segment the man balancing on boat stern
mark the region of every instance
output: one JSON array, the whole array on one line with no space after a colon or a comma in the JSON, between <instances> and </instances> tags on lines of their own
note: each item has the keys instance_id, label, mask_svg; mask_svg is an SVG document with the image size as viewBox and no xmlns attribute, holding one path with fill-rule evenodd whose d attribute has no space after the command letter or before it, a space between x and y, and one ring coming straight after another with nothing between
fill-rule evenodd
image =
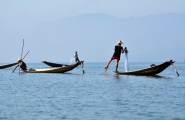
<instances>
[{"instance_id":1,"label":"man balancing on boat stern","mask_svg":"<svg viewBox=\"0 0 185 120\"><path fill-rule=\"evenodd\" d=\"M108 62L106 66L105 67L105 71L108 69L109 65L110 64L112 60L116 59L116 68L115 72L117 72L119 62L121 53L123 54L126 49L126 46L123 50L123 47L120 45L123 44L121 40L120 40L116 43L119 45L116 45L114 49L114 53L110 60Z\"/></svg>"}]
</instances>

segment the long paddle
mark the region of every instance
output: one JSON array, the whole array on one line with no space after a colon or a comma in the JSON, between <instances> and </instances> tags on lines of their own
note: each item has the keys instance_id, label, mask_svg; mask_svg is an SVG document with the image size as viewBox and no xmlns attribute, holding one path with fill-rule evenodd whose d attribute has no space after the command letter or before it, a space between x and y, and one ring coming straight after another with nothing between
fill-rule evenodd
<instances>
[{"instance_id":1,"label":"long paddle","mask_svg":"<svg viewBox=\"0 0 185 120\"><path fill-rule=\"evenodd\" d=\"M13 73L19 65L17 65L12 72Z\"/></svg>"},{"instance_id":2,"label":"long paddle","mask_svg":"<svg viewBox=\"0 0 185 120\"><path fill-rule=\"evenodd\" d=\"M23 38L23 43L21 55L21 60L22 58L23 51L24 45L24 40Z\"/></svg>"},{"instance_id":3,"label":"long paddle","mask_svg":"<svg viewBox=\"0 0 185 120\"><path fill-rule=\"evenodd\" d=\"M22 57L24 45L24 40L23 38L23 43L21 55L21 59L22 61ZM20 75L20 65L19 67L19 77Z\"/></svg>"},{"instance_id":4,"label":"long paddle","mask_svg":"<svg viewBox=\"0 0 185 120\"><path fill-rule=\"evenodd\" d=\"M85 73L84 69L84 65L83 62L85 61L81 61L82 66L82 70L83 74Z\"/></svg>"},{"instance_id":5,"label":"long paddle","mask_svg":"<svg viewBox=\"0 0 185 120\"><path fill-rule=\"evenodd\" d=\"M30 51L30 49L25 56L24 56L22 60L24 60L24 59Z\"/></svg>"},{"instance_id":6,"label":"long paddle","mask_svg":"<svg viewBox=\"0 0 185 120\"><path fill-rule=\"evenodd\" d=\"M174 65L173 64L172 62L171 65L173 66L175 73L176 71L177 76L179 76L179 74Z\"/></svg>"},{"instance_id":7,"label":"long paddle","mask_svg":"<svg viewBox=\"0 0 185 120\"><path fill-rule=\"evenodd\" d=\"M19 77L20 75L20 65L19 67Z\"/></svg>"}]
</instances>

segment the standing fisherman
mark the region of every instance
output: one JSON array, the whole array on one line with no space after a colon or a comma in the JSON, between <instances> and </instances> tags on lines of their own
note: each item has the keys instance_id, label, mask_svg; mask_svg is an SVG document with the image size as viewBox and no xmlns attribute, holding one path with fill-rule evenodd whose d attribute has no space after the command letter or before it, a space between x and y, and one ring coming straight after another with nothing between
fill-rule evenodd
<instances>
[{"instance_id":1,"label":"standing fisherman","mask_svg":"<svg viewBox=\"0 0 185 120\"><path fill-rule=\"evenodd\" d=\"M81 61L79 60L77 51L75 51L74 56L74 58L76 63Z\"/></svg>"},{"instance_id":2,"label":"standing fisherman","mask_svg":"<svg viewBox=\"0 0 185 120\"><path fill-rule=\"evenodd\" d=\"M119 71L117 70L118 68L118 66L120 58L121 52L123 54L126 49L127 48L122 49L124 48L120 45L123 44L121 40L120 40L116 43L119 45L116 45L114 49L114 53L110 60L108 62L106 66L105 65L105 70L107 70L109 66L109 64L110 64L112 60L116 59L116 68L115 72Z\"/></svg>"}]
</instances>

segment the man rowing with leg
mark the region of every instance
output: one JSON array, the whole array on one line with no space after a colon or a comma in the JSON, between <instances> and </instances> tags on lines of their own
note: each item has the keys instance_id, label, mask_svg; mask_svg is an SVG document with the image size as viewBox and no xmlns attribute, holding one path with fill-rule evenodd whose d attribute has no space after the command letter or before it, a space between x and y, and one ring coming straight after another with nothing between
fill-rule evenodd
<instances>
[{"instance_id":1,"label":"man rowing with leg","mask_svg":"<svg viewBox=\"0 0 185 120\"><path fill-rule=\"evenodd\" d=\"M118 66L120 58L121 52L123 54L126 48L122 49L124 48L120 45L123 44L121 40L120 40L116 43L119 45L116 45L114 49L114 53L110 60L108 62L106 66L105 67L105 71L108 69L109 65L110 64L112 60L116 59L116 68L115 72L119 71L118 70Z\"/></svg>"}]
</instances>

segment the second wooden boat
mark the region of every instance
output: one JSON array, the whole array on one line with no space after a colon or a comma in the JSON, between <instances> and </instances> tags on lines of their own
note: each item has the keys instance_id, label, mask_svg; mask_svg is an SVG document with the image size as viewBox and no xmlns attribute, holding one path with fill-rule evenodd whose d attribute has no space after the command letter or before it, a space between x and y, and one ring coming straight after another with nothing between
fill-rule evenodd
<instances>
[{"instance_id":1,"label":"second wooden boat","mask_svg":"<svg viewBox=\"0 0 185 120\"><path fill-rule=\"evenodd\" d=\"M64 64L52 63L54 62L43 61L43 63L47 65L52 67L56 67L69 66L69 65Z\"/></svg>"},{"instance_id":2,"label":"second wooden boat","mask_svg":"<svg viewBox=\"0 0 185 120\"><path fill-rule=\"evenodd\" d=\"M39 69L32 69L26 70L23 72L30 73L64 73L72 70L81 64L83 64L83 61L79 62L78 63L66 66L59 67L53 68Z\"/></svg>"},{"instance_id":3,"label":"second wooden boat","mask_svg":"<svg viewBox=\"0 0 185 120\"><path fill-rule=\"evenodd\" d=\"M174 63L175 61L174 61L171 60L167 61L161 64L157 65L152 64L150 67L143 69L137 70L126 72L119 72L121 71L116 72L117 74L132 75L155 75L161 72Z\"/></svg>"},{"instance_id":4,"label":"second wooden boat","mask_svg":"<svg viewBox=\"0 0 185 120\"><path fill-rule=\"evenodd\" d=\"M17 62L15 63L8 64L0 65L0 69L2 69L14 66L14 65L19 64Z\"/></svg>"}]
</instances>

